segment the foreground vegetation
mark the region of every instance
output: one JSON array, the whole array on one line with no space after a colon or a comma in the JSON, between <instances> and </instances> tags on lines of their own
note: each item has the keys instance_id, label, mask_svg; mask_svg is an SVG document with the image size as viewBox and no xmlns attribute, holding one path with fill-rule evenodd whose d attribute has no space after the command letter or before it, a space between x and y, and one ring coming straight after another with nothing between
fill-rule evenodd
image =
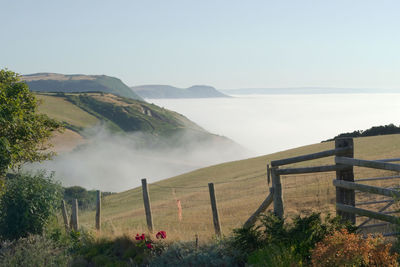
<instances>
[{"instance_id":1,"label":"foreground vegetation","mask_svg":"<svg viewBox=\"0 0 400 267\"><path fill-rule=\"evenodd\" d=\"M100 236L93 232L79 231L72 231L66 232L53 223L46 226L44 233L11 240L3 240L0 244L0 266L275 266L398 266L398 253L387 243L380 236L364 238L354 233L355 228L348 224L341 223L338 217L322 220L319 214L314 213L309 216L294 218L290 223L275 217L271 212L261 216L261 224L248 228L237 228L227 237L220 239L214 239L206 243L168 241L168 232L160 231L156 234L146 234L126 235L110 238Z\"/></svg>"}]
</instances>

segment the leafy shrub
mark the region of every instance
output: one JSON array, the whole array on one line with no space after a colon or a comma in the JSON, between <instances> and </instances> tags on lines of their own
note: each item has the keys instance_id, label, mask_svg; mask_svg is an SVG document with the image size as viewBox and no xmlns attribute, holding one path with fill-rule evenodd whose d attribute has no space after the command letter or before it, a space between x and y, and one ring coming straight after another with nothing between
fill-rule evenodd
<instances>
[{"instance_id":1,"label":"leafy shrub","mask_svg":"<svg viewBox=\"0 0 400 267\"><path fill-rule=\"evenodd\" d=\"M0 236L4 239L17 239L21 237L26 237L30 234L42 234L44 227L60 204L61 198L61 186L53 181L52 176L48 177L43 173L39 173L35 175L25 174L18 174L13 178L6 181L4 193L0 197Z\"/></svg>"},{"instance_id":2,"label":"leafy shrub","mask_svg":"<svg viewBox=\"0 0 400 267\"><path fill-rule=\"evenodd\" d=\"M398 266L398 253L391 254L390 252L391 244L384 244L382 237L376 237L368 236L365 240L361 235L350 233L345 229L339 231L335 231L332 235L327 236L320 242L315 247L312 252L312 262L313 266Z\"/></svg>"},{"instance_id":3,"label":"leafy shrub","mask_svg":"<svg viewBox=\"0 0 400 267\"><path fill-rule=\"evenodd\" d=\"M311 251L317 242L321 241L326 235L330 234L339 229L346 228L352 231L356 229L349 224L342 224L339 217L330 218L329 215L323 222L318 212L302 218L298 217L294 218L292 223L287 223L282 219L279 218L272 213L269 213L261 217L261 225L247 229L243 228L235 229L233 238L231 243L233 247L238 249L243 252L241 260L246 261L246 258L255 251L259 251L252 257L260 257L263 252L267 253L269 250L266 248L272 248L272 251L280 250L293 253L293 259L302 259L306 262L310 261ZM266 255L265 257L273 258L273 255Z\"/></svg>"},{"instance_id":4,"label":"leafy shrub","mask_svg":"<svg viewBox=\"0 0 400 267\"><path fill-rule=\"evenodd\" d=\"M0 266L7 266L11 267L16 266L35 266L39 267L44 266L68 266L70 257L63 248L50 239L43 236L35 235L12 241L6 241L0 244Z\"/></svg>"},{"instance_id":5,"label":"leafy shrub","mask_svg":"<svg viewBox=\"0 0 400 267\"><path fill-rule=\"evenodd\" d=\"M150 266L221 266L242 266L237 260L239 252L231 249L225 241L221 241L205 245L197 248L193 242L187 242L183 243L177 242L168 247L162 254L156 257L150 262Z\"/></svg>"},{"instance_id":6,"label":"leafy shrub","mask_svg":"<svg viewBox=\"0 0 400 267\"><path fill-rule=\"evenodd\" d=\"M294 247L288 247L273 245L271 245L265 248L257 250L250 254L248 258L248 264L255 267L259 266L276 267L285 267L289 266L294 267L299 266L303 266L301 257L298 254L294 253Z\"/></svg>"},{"instance_id":7,"label":"leafy shrub","mask_svg":"<svg viewBox=\"0 0 400 267\"><path fill-rule=\"evenodd\" d=\"M78 186L70 186L72 187L68 187L64 188L64 196L63 194L64 199L68 204L72 205L73 202L76 198L78 201L78 205L80 209L93 209L96 207L97 191L98 190L86 190L85 188ZM108 192L102 192L101 195L103 197L113 194L114 193Z\"/></svg>"}]
</instances>

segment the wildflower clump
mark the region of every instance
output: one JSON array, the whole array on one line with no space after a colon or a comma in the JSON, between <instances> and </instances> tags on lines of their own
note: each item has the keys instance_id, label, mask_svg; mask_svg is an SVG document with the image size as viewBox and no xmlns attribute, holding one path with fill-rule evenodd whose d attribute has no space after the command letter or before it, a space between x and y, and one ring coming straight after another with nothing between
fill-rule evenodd
<instances>
[{"instance_id":1,"label":"wildflower clump","mask_svg":"<svg viewBox=\"0 0 400 267\"><path fill-rule=\"evenodd\" d=\"M137 246L142 247L147 247L149 249L153 249L152 240L148 238L146 238L146 236L143 232L141 235L137 234L136 233L135 240L140 241Z\"/></svg>"},{"instance_id":2,"label":"wildflower clump","mask_svg":"<svg viewBox=\"0 0 400 267\"><path fill-rule=\"evenodd\" d=\"M160 231L156 234L156 238L159 239L166 239L166 232L164 231Z\"/></svg>"},{"instance_id":3,"label":"wildflower clump","mask_svg":"<svg viewBox=\"0 0 400 267\"><path fill-rule=\"evenodd\" d=\"M140 235L138 232L135 237L135 240L139 241L137 244L138 247L146 248L150 250L153 255L159 255L165 248L165 244L159 241L160 242L155 242L149 237L148 237L143 233ZM157 239L166 239L167 236L165 231L160 231L155 235Z\"/></svg>"},{"instance_id":4,"label":"wildflower clump","mask_svg":"<svg viewBox=\"0 0 400 267\"><path fill-rule=\"evenodd\" d=\"M327 236L320 242L316 246L312 251L312 265L315 266L399 266L397 261L398 255L397 253L390 254L391 244L384 244L382 236L373 237L370 235L364 239L360 234L350 233L345 229L333 231L333 234Z\"/></svg>"}]
</instances>

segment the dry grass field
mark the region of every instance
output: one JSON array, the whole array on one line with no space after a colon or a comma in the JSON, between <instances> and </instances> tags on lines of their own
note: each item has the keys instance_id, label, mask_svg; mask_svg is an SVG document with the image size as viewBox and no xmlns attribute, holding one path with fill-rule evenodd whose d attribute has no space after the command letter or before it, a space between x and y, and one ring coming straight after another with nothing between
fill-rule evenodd
<instances>
[{"instance_id":1,"label":"dry grass field","mask_svg":"<svg viewBox=\"0 0 400 267\"><path fill-rule=\"evenodd\" d=\"M53 137L48 141L54 146L50 149L53 151L61 154L62 153L70 152L71 151L78 146L88 142L88 140L83 137L79 134L73 131L68 129L64 129L64 131L60 133L58 132L53 135Z\"/></svg>"},{"instance_id":2,"label":"dry grass field","mask_svg":"<svg viewBox=\"0 0 400 267\"><path fill-rule=\"evenodd\" d=\"M168 232L169 238L176 240L193 240L197 233L202 241L210 240L214 234L208 189L208 183L214 182L223 235L229 235L232 229L241 226L266 197L269 191L266 175L266 166L272 160L284 158L326 150L334 147L333 142L326 142L297 148L269 155L207 167L161 181L149 185L149 189L155 230L164 230ZM302 175L283 176L282 180L285 215L291 217L315 211L325 214L329 212L334 213L334 205L335 189L331 183L336 175L332 172ZM146 227L141 188L135 188L127 191L105 197L102 203L102 234L111 236L126 233L146 232ZM400 157L400 135L388 135L384 136L368 137L355 139L355 157L363 159L379 159ZM355 178L376 177L391 175L395 173L355 167ZM94 229L94 211L80 212L80 223L84 228ZM333 164L333 157L296 164L289 165L286 167L303 166L314 166L324 164ZM382 186L398 184L397 180L388 180L391 182L367 182ZM178 212L177 203L178 199L182 207L182 220L178 220ZM359 195L356 201L363 201L372 197Z\"/></svg>"}]
</instances>

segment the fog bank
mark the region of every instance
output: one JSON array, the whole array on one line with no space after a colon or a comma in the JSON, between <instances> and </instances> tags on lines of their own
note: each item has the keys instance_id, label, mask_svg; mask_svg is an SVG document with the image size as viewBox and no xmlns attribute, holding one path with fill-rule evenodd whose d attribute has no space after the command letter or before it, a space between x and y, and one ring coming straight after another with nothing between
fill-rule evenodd
<instances>
[{"instance_id":1,"label":"fog bank","mask_svg":"<svg viewBox=\"0 0 400 267\"><path fill-rule=\"evenodd\" d=\"M45 169L56 173L56 179L60 180L64 186L78 185L90 189L97 189L116 192L127 190L140 185L142 178L147 178L148 182L152 182L170 177L203 167L223 162L244 158L249 156L244 149L229 141L223 142L218 140L200 140L190 132L186 132L168 139L160 139L154 143L154 137L139 133L128 135L114 135L103 129L96 129L96 134L90 139L89 144L80 147L71 152L58 155L54 160L34 165L33 169ZM180 146L169 144L170 140L179 140Z\"/></svg>"},{"instance_id":2,"label":"fog bank","mask_svg":"<svg viewBox=\"0 0 400 267\"><path fill-rule=\"evenodd\" d=\"M259 155L268 154L287 149L320 142L333 137L341 133L392 123L400 125L400 94L342 94L322 95L316 94L314 95L259 95L235 96L234 98L192 99L147 99L147 101L181 113L207 130L216 133L226 136L255 152Z\"/></svg>"}]
</instances>

